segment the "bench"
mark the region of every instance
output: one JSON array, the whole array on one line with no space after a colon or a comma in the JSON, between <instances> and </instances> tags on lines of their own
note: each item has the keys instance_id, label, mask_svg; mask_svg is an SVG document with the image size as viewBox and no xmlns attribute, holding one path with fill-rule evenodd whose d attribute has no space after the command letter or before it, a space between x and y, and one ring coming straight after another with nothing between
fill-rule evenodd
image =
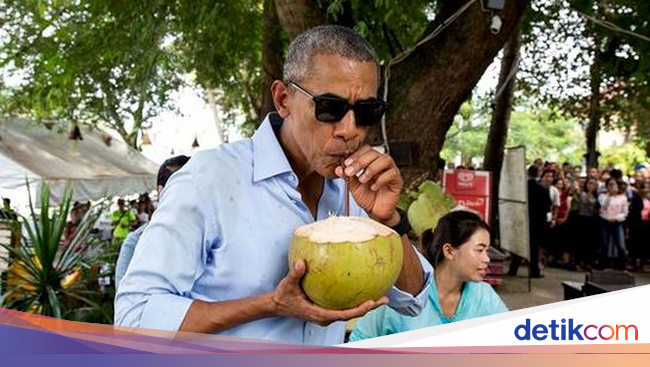
<instances>
[{"instance_id":1,"label":"bench","mask_svg":"<svg viewBox=\"0 0 650 367\"><path fill-rule=\"evenodd\" d=\"M619 290L634 287L635 283L634 275L626 271L612 270L593 270L586 274L584 283L573 281L563 281L562 285L564 289L564 299L567 300Z\"/></svg>"},{"instance_id":2,"label":"bench","mask_svg":"<svg viewBox=\"0 0 650 367\"><path fill-rule=\"evenodd\" d=\"M584 297L583 287L583 283L575 281L562 281L562 285L564 289L564 300L569 300Z\"/></svg>"},{"instance_id":3,"label":"bench","mask_svg":"<svg viewBox=\"0 0 650 367\"><path fill-rule=\"evenodd\" d=\"M635 280L634 275L626 271L612 270L595 270L586 275L584 290L586 296L594 295L629 288L635 286Z\"/></svg>"}]
</instances>

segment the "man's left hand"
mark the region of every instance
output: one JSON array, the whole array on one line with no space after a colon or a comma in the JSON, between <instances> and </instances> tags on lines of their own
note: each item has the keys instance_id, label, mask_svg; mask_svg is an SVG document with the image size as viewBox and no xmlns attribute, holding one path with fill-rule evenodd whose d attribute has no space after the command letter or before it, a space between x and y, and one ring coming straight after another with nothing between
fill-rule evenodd
<instances>
[{"instance_id":1,"label":"man's left hand","mask_svg":"<svg viewBox=\"0 0 650 367\"><path fill-rule=\"evenodd\" d=\"M357 204L369 214L371 218L388 225L395 225L399 220L399 216L395 211L403 185L403 180L395 162L388 154L381 154L368 145L365 145L345 159L344 165L336 168L335 172L338 177L349 177L350 190ZM363 173L357 177L358 172Z\"/></svg>"}]
</instances>

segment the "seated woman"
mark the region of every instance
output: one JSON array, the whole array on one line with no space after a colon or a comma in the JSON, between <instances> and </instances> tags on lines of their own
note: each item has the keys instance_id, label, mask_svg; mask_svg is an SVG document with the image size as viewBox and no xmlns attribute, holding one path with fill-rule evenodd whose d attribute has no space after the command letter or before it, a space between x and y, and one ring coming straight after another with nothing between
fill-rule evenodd
<instances>
[{"instance_id":1,"label":"seated woman","mask_svg":"<svg viewBox=\"0 0 650 367\"><path fill-rule=\"evenodd\" d=\"M490 240L489 226L478 215L468 211L460 210L450 212L441 218L435 231L425 231L422 236L423 254L434 267L434 279L428 293L428 304L419 316L413 317L404 316L385 306L379 308L367 314L357 322L349 340L350 342L412 330L480 317L508 311L506 306L489 284L483 282L489 262L488 251Z\"/></svg>"}]
</instances>

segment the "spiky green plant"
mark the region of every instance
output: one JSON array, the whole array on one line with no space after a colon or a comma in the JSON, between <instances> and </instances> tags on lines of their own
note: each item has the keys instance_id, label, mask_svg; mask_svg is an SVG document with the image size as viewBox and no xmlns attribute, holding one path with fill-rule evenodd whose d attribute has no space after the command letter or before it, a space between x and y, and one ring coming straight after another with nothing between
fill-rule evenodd
<instances>
[{"instance_id":1,"label":"spiky green plant","mask_svg":"<svg viewBox=\"0 0 650 367\"><path fill-rule=\"evenodd\" d=\"M7 292L3 298L3 307L64 319L76 306L93 304L92 297L94 290L88 288L88 283L79 279L84 270L90 268L88 252L94 241L90 235L93 227L103 209L103 205L97 206L89 211L81 221L69 243L63 247L62 241L72 198L72 189L70 185L66 186L60 206L56 209L50 206L50 186L43 182L40 192L40 214L35 211L31 194L29 196L30 216L21 218L28 235L22 237L21 246L16 248L8 246L10 267L9 276L13 281L8 282Z\"/></svg>"}]
</instances>

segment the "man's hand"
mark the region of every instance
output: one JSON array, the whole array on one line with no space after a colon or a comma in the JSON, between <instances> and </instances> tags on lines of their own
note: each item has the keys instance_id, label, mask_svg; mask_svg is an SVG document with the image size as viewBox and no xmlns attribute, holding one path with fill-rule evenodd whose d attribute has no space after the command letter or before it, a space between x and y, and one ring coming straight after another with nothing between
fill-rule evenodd
<instances>
[{"instance_id":1,"label":"man's hand","mask_svg":"<svg viewBox=\"0 0 650 367\"><path fill-rule=\"evenodd\" d=\"M395 225L399 220L399 214L395 211L403 185L403 179L393 159L387 154L382 154L374 150L367 144L345 159L344 166L336 167L335 174L340 177L349 177L350 190L357 204L373 218L387 225ZM364 171L358 178L357 175L360 171Z\"/></svg>"},{"instance_id":2,"label":"man's hand","mask_svg":"<svg viewBox=\"0 0 650 367\"><path fill-rule=\"evenodd\" d=\"M369 300L354 308L343 310L331 310L323 308L311 302L304 293L300 286L300 281L306 271L306 266L304 260L297 260L293 266L288 275L278 284L272 297L275 307L277 315L284 316L293 317L311 322L322 326L326 326L336 321L343 321L362 316L368 312L389 302L386 296L377 301Z\"/></svg>"}]
</instances>

